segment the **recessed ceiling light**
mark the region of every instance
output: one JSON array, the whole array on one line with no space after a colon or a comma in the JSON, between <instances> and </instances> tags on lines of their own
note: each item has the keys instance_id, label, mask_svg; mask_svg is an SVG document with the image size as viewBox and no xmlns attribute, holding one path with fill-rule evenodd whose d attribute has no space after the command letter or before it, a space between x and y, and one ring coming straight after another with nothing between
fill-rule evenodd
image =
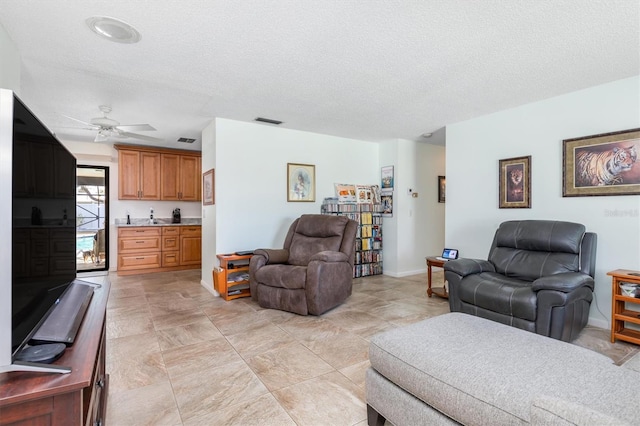
<instances>
[{"instance_id":1,"label":"recessed ceiling light","mask_svg":"<svg viewBox=\"0 0 640 426\"><path fill-rule=\"evenodd\" d=\"M137 30L128 24L120 20L114 18L99 16L95 16L89 18L85 21L89 28L98 35L110 41L121 43L136 43L141 40L141 35Z\"/></svg>"},{"instance_id":2,"label":"recessed ceiling light","mask_svg":"<svg viewBox=\"0 0 640 426\"><path fill-rule=\"evenodd\" d=\"M432 137L432 133L424 133L420 136L424 138L428 138Z\"/></svg>"}]
</instances>

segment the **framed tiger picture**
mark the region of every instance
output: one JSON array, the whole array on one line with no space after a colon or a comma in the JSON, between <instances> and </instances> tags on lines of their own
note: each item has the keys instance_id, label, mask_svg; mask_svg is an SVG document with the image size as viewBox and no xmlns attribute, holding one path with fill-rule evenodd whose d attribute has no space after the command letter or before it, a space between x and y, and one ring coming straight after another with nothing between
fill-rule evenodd
<instances>
[{"instance_id":1,"label":"framed tiger picture","mask_svg":"<svg viewBox=\"0 0 640 426\"><path fill-rule=\"evenodd\" d=\"M531 199L530 192L531 186L530 182L531 170L531 156L519 157L499 160L499 208L531 208Z\"/></svg>"},{"instance_id":2,"label":"framed tiger picture","mask_svg":"<svg viewBox=\"0 0 640 426\"><path fill-rule=\"evenodd\" d=\"M640 128L563 140L563 197L589 196L628 195L640 195L640 164L637 160L640 149Z\"/></svg>"}]
</instances>

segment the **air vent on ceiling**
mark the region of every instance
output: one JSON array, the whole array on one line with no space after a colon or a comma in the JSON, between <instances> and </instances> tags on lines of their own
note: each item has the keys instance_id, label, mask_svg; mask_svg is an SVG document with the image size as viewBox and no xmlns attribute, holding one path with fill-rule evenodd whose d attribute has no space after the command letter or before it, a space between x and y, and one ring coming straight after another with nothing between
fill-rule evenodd
<instances>
[{"instance_id":1,"label":"air vent on ceiling","mask_svg":"<svg viewBox=\"0 0 640 426\"><path fill-rule=\"evenodd\" d=\"M254 119L254 121L266 123L270 124L279 125L283 123L284 122L276 120L260 117L258 117Z\"/></svg>"},{"instance_id":2,"label":"air vent on ceiling","mask_svg":"<svg viewBox=\"0 0 640 426\"><path fill-rule=\"evenodd\" d=\"M181 137L176 141L180 142L185 143L194 143L196 139L190 138Z\"/></svg>"}]
</instances>

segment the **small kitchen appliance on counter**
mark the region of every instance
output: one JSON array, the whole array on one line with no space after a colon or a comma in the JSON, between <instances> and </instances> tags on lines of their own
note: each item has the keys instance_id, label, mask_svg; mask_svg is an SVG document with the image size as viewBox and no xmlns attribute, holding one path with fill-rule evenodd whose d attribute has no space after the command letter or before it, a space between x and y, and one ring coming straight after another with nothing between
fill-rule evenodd
<instances>
[{"instance_id":1,"label":"small kitchen appliance on counter","mask_svg":"<svg viewBox=\"0 0 640 426\"><path fill-rule=\"evenodd\" d=\"M173 218L172 223L181 223L181 217L180 210L181 209L177 208L173 210Z\"/></svg>"}]
</instances>

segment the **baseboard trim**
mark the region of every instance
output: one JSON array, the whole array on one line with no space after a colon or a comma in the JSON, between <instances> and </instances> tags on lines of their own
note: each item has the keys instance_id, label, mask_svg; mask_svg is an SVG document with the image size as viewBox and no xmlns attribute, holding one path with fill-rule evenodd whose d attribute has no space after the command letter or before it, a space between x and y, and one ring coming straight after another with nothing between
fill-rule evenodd
<instances>
[{"instance_id":1,"label":"baseboard trim","mask_svg":"<svg viewBox=\"0 0 640 426\"><path fill-rule=\"evenodd\" d=\"M216 297L220 297L220 294L214 289L212 284L205 282L207 281L201 280L201 286L205 288L208 291L214 296Z\"/></svg>"}]
</instances>

